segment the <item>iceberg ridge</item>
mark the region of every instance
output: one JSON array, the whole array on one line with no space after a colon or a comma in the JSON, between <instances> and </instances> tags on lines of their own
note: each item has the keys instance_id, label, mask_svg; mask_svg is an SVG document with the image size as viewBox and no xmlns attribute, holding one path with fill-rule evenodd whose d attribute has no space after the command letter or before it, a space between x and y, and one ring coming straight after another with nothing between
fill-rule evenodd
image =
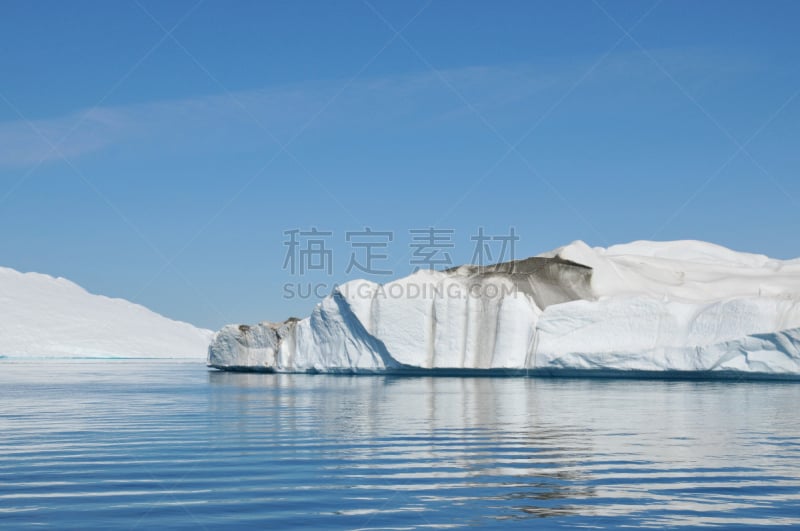
<instances>
[{"instance_id":1,"label":"iceberg ridge","mask_svg":"<svg viewBox=\"0 0 800 531\"><path fill-rule=\"evenodd\" d=\"M213 333L209 330L197 328L188 323L168 319L140 305L121 299L92 294L67 279L36 273L22 273L13 269L0 267L0 356L7 358L40 358L44 359L83 358L107 359L142 358L178 358L202 361L207 352Z\"/></svg>"}]
</instances>

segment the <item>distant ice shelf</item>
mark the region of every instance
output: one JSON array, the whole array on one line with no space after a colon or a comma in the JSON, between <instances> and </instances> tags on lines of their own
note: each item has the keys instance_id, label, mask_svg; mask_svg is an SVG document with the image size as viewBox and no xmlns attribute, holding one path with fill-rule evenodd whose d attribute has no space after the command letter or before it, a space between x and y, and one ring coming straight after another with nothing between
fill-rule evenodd
<instances>
[{"instance_id":1,"label":"distant ice shelf","mask_svg":"<svg viewBox=\"0 0 800 531\"><path fill-rule=\"evenodd\" d=\"M122 299L115 299L89 293L79 286L65 279L36 273L23 273L7 268L0 268L0 358L178 358L204 360L213 334L210 330L199 329L187 323L171 320L141 306Z\"/></svg>"},{"instance_id":2,"label":"distant ice shelf","mask_svg":"<svg viewBox=\"0 0 800 531\"><path fill-rule=\"evenodd\" d=\"M715 377L800 377L800 259L782 261L698 241L640 242L594 249L579 241L536 257L484 267L466 265L446 271L422 271L383 285L361 280L345 283L318 304L309 317L281 322L226 326L215 335L208 350L208 365L219 369L288 372L373 373L399 372L595 375L691 375Z\"/></svg>"}]
</instances>

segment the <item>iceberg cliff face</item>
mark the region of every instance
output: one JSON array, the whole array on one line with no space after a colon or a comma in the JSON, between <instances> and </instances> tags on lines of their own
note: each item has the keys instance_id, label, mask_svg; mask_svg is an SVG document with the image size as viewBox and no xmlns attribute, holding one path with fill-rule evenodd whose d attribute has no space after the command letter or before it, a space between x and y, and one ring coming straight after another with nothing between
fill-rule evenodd
<instances>
[{"instance_id":1,"label":"iceberg cliff face","mask_svg":"<svg viewBox=\"0 0 800 531\"><path fill-rule=\"evenodd\" d=\"M602 249L577 242L538 257L486 267L464 266L441 272L422 271L384 285L359 280L345 284L316 306L310 318L251 326L228 326L219 332L209 348L209 365L216 368L297 372L371 372L427 370L498 370L529 373L697 371L719 373L747 373L779 376L800 375L800 260L784 261L733 251L709 243L693 242L639 242Z\"/></svg>"}]
</instances>

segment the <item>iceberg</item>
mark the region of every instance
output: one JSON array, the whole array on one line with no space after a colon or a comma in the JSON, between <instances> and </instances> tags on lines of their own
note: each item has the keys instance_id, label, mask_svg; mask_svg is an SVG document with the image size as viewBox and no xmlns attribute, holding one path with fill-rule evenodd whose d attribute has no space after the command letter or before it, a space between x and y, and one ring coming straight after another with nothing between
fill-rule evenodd
<instances>
[{"instance_id":1,"label":"iceberg","mask_svg":"<svg viewBox=\"0 0 800 531\"><path fill-rule=\"evenodd\" d=\"M527 375L683 375L707 377L800 377L800 260L779 260L698 241L636 242L601 249L578 241L536 257L488 266L467 265L443 271L421 271L383 285L360 279L341 285L321 301L306 319L293 318L284 322L226 326L215 335L208 349L208 365L217 369L286 372L369 373L435 373L492 372Z\"/></svg>"},{"instance_id":2,"label":"iceberg","mask_svg":"<svg viewBox=\"0 0 800 531\"><path fill-rule=\"evenodd\" d=\"M37 273L22 273L9 268L0 268L0 358L177 358L203 360L207 353L209 343L213 335L212 331L197 328L187 323L171 320L130 301L91 294L76 284L65 279Z\"/></svg>"}]
</instances>

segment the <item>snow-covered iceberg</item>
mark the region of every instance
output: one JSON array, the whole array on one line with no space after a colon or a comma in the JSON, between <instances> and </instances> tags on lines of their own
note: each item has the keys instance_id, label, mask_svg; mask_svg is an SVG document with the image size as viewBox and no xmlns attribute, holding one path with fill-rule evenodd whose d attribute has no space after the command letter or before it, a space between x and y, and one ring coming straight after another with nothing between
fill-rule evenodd
<instances>
[{"instance_id":1,"label":"snow-covered iceberg","mask_svg":"<svg viewBox=\"0 0 800 531\"><path fill-rule=\"evenodd\" d=\"M0 357L69 358L185 358L201 360L205 357L212 335L211 331L197 328L187 323L170 320L141 306L122 299L114 299L89 293L79 286L65 279L36 273L21 273L9 268L0 268Z\"/></svg>"},{"instance_id":2,"label":"snow-covered iceberg","mask_svg":"<svg viewBox=\"0 0 800 531\"><path fill-rule=\"evenodd\" d=\"M333 372L498 371L521 374L684 374L718 376L800 377L800 259L783 261L696 241L641 242L594 249L579 241L536 257L486 267L464 266L445 271L422 271L383 285L357 279L341 286L317 305L309 318L245 326L229 325L217 333L209 348L208 365L221 369L287 372Z\"/></svg>"}]
</instances>

